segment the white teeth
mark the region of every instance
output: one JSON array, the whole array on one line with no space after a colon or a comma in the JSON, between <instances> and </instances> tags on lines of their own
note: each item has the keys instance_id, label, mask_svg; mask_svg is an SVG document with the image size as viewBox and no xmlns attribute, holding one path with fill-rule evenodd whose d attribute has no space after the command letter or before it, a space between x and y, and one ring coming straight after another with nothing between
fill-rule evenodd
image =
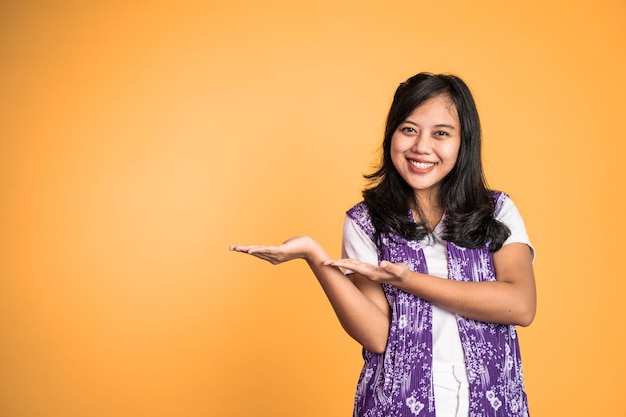
<instances>
[{"instance_id":1,"label":"white teeth","mask_svg":"<svg viewBox=\"0 0 626 417\"><path fill-rule=\"evenodd\" d=\"M435 165L434 163L428 163L413 161L411 159L410 163L414 166L421 169L426 169L431 167Z\"/></svg>"}]
</instances>

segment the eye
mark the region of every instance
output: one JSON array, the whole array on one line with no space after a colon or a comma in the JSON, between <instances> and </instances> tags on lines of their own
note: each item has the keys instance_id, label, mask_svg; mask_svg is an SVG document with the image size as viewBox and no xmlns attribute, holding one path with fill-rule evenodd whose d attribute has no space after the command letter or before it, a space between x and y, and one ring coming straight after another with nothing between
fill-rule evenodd
<instances>
[{"instance_id":1,"label":"eye","mask_svg":"<svg viewBox=\"0 0 626 417\"><path fill-rule=\"evenodd\" d=\"M435 134L437 136L449 136L449 133L445 131L441 130L440 131L436 131Z\"/></svg>"},{"instance_id":2,"label":"eye","mask_svg":"<svg viewBox=\"0 0 626 417\"><path fill-rule=\"evenodd\" d=\"M400 129L404 132L410 134L416 133L416 130L414 128L407 126Z\"/></svg>"}]
</instances>

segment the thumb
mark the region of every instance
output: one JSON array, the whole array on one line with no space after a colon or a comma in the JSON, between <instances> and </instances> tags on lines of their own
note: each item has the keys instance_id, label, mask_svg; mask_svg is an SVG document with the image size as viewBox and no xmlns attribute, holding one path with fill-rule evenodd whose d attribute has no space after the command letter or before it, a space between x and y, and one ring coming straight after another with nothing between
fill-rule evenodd
<instances>
[{"instance_id":1,"label":"thumb","mask_svg":"<svg viewBox=\"0 0 626 417\"><path fill-rule=\"evenodd\" d=\"M400 277L401 277L407 267L404 263L397 263L395 264L391 262L387 261L383 261L381 262L380 262L379 266L388 273L395 276Z\"/></svg>"}]
</instances>

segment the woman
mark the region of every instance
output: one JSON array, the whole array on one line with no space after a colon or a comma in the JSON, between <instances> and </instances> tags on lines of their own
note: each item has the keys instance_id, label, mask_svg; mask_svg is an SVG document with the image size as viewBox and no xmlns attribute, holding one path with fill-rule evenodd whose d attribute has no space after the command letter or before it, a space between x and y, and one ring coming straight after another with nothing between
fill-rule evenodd
<instances>
[{"instance_id":1,"label":"woman","mask_svg":"<svg viewBox=\"0 0 626 417\"><path fill-rule=\"evenodd\" d=\"M519 212L507 195L486 188L482 167L480 122L474 101L467 85L456 76L420 73L404 82L397 89L387 120L381 163L377 171L366 177L371 181L363 194L365 200L348 211L344 227L343 249L344 259L332 260L317 242L306 236L295 237L278 246L232 246L231 250L247 253L275 264L298 258L305 259L323 288L345 330L363 346L365 363L360 377L355 400L354 416L528 416L528 410L515 325L527 326L533 321L536 307L534 275L532 266L533 252Z\"/></svg>"}]
</instances>

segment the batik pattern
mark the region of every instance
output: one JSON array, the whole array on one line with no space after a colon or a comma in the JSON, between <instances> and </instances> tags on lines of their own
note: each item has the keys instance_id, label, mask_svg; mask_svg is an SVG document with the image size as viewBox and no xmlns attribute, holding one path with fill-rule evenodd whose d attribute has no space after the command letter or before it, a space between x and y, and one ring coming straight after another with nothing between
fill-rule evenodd
<instances>
[{"instance_id":1,"label":"batik pattern","mask_svg":"<svg viewBox=\"0 0 626 417\"><path fill-rule=\"evenodd\" d=\"M391 308L391 322L387 346L384 354L376 354L363 349L365 363L359 378L355 399L354 417L435 417L435 408L432 378L432 305L426 301L387 284L383 284L383 290ZM527 399L524 390L519 346L515 326L479 322L456 315L465 356L470 390L470 417L528 417ZM461 281L495 281L492 253L486 248L468 249L447 243L449 279ZM378 245L378 259L396 263L403 262L413 271L428 274L428 269L419 241L408 241L394 234L383 234ZM348 211L348 216L374 241L375 232L366 205L362 202ZM496 213L508 196L495 192Z\"/></svg>"}]
</instances>

